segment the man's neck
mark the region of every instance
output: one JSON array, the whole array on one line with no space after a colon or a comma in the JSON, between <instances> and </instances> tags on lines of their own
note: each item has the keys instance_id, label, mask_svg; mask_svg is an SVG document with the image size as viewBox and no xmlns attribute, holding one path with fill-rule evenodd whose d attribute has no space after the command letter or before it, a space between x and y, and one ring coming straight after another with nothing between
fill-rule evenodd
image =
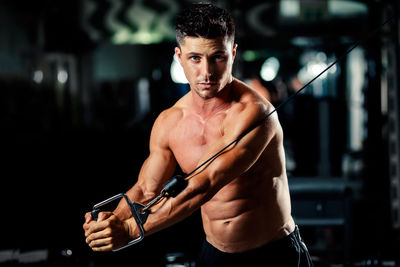
<instances>
[{"instance_id":1,"label":"man's neck","mask_svg":"<svg viewBox=\"0 0 400 267\"><path fill-rule=\"evenodd\" d=\"M231 92L232 90L233 78L232 81L228 82L226 86L214 97L206 99L200 96L192 90L191 92L192 98L192 107L196 113L200 115L201 117L206 118L215 114L222 110L226 109L231 103L232 97Z\"/></svg>"}]
</instances>

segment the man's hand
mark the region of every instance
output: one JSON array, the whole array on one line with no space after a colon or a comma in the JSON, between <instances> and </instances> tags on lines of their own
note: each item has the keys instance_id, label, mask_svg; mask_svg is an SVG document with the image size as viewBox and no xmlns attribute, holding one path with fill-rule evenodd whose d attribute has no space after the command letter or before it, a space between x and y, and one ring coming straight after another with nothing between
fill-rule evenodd
<instances>
[{"instance_id":1,"label":"man's hand","mask_svg":"<svg viewBox=\"0 0 400 267\"><path fill-rule=\"evenodd\" d=\"M86 213L85 218L85 223L83 224L83 228L85 232L86 242L91 248L94 251L108 251L117 249L121 247L127 243L130 239L130 231L129 222L121 220L111 212L100 212L97 221L92 220L90 213Z\"/></svg>"}]
</instances>

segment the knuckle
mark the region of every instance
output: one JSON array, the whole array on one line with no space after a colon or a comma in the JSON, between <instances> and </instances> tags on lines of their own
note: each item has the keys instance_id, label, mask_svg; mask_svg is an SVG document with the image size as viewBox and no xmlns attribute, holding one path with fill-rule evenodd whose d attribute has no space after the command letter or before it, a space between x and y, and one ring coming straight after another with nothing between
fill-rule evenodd
<instances>
[{"instance_id":1,"label":"knuckle","mask_svg":"<svg viewBox=\"0 0 400 267\"><path fill-rule=\"evenodd\" d=\"M88 229L85 230L85 236L87 237L91 234L91 230L88 226Z\"/></svg>"},{"instance_id":2,"label":"knuckle","mask_svg":"<svg viewBox=\"0 0 400 267\"><path fill-rule=\"evenodd\" d=\"M112 234L112 230L109 228L108 227L105 231L105 235L106 237L110 237Z\"/></svg>"}]
</instances>

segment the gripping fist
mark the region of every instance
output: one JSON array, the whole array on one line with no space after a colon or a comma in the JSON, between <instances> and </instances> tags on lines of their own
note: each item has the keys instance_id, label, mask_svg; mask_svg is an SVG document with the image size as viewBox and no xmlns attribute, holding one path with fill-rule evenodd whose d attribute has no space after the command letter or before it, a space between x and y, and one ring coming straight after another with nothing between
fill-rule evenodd
<instances>
[{"instance_id":1,"label":"gripping fist","mask_svg":"<svg viewBox=\"0 0 400 267\"><path fill-rule=\"evenodd\" d=\"M93 251L108 251L117 249L125 245L129 241L130 237L130 230L128 222L121 220L111 212L100 212L97 221L92 220L90 213L86 213L85 218L85 223L83 224L83 228L85 232L86 242Z\"/></svg>"}]
</instances>

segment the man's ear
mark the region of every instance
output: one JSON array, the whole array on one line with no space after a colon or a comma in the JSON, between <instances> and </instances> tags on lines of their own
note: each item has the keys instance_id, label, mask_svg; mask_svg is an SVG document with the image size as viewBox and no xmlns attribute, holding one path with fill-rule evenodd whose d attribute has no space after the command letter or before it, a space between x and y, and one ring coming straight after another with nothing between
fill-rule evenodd
<instances>
[{"instance_id":1,"label":"man's ear","mask_svg":"<svg viewBox=\"0 0 400 267\"><path fill-rule=\"evenodd\" d=\"M182 53L180 48L179 47L175 47L175 53L180 63L181 63L181 57Z\"/></svg>"},{"instance_id":2,"label":"man's ear","mask_svg":"<svg viewBox=\"0 0 400 267\"><path fill-rule=\"evenodd\" d=\"M232 52L233 60L235 58L238 45L238 44L235 43L233 46Z\"/></svg>"}]
</instances>

